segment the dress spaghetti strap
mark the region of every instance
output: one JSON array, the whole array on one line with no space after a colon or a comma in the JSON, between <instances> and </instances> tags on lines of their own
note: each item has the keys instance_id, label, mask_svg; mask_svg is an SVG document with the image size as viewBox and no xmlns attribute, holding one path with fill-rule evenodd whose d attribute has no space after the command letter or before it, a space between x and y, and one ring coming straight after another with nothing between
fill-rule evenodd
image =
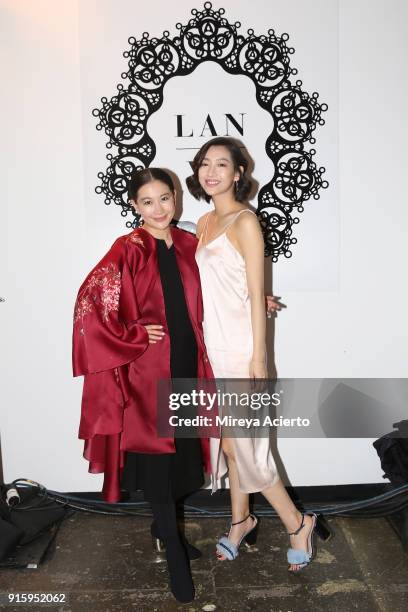
<instances>
[{"instance_id":1,"label":"dress spaghetti strap","mask_svg":"<svg viewBox=\"0 0 408 612\"><path fill-rule=\"evenodd\" d=\"M214 237L207 243L207 231L209 218L212 211L208 213L203 231L200 236L199 243L205 246L213 242L225 234L228 229L235 221L240 214L245 212L249 212L252 214L256 214L250 209L242 209L236 213L232 219L223 229L224 230Z\"/></svg>"},{"instance_id":2,"label":"dress spaghetti strap","mask_svg":"<svg viewBox=\"0 0 408 612\"><path fill-rule=\"evenodd\" d=\"M228 228L233 224L240 214L246 212L250 212L251 214L255 214L255 212L250 209L243 209L239 211L238 211L234 217L232 219L224 228L222 233L225 233Z\"/></svg>"},{"instance_id":3,"label":"dress spaghetti strap","mask_svg":"<svg viewBox=\"0 0 408 612\"><path fill-rule=\"evenodd\" d=\"M202 241L207 235L207 229L209 218L211 211L207 213L206 214L206 218L203 230L200 235L199 241L200 245Z\"/></svg>"}]
</instances>

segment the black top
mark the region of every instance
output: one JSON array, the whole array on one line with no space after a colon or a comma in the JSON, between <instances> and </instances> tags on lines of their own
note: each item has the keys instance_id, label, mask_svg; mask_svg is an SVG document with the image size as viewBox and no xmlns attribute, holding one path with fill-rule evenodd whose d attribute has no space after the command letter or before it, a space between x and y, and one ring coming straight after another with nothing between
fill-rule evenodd
<instances>
[{"instance_id":1,"label":"black top","mask_svg":"<svg viewBox=\"0 0 408 612\"><path fill-rule=\"evenodd\" d=\"M194 378L197 374L197 349L195 337L188 311L184 293L184 289L178 267L174 245L168 248L164 240L156 240L158 261L165 305L166 319L170 337L171 347L171 362L170 366L172 378Z\"/></svg>"},{"instance_id":2,"label":"black top","mask_svg":"<svg viewBox=\"0 0 408 612\"><path fill-rule=\"evenodd\" d=\"M125 465L122 477L122 488L131 491L143 489L145 500L158 503L177 499L201 487L204 481L200 439L191 438L175 438L176 453L158 454L150 454L127 452ZM156 239L158 263L164 298L167 325L170 338L170 366L172 379L179 378L195 378L197 374L197 345L185 298L183 283L179 272L174 245L168 248L165 241ZM178 382L173 380L173 391Z\"/></svg>"}]
</instances>

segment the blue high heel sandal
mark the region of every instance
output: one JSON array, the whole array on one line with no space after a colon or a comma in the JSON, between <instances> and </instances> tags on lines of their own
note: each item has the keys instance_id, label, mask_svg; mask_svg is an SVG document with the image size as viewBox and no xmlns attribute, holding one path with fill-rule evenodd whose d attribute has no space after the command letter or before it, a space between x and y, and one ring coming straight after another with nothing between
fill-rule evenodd
<instances>
[{"instance_id":1,"label":"blue high heel sandal","mask_svg":"<svg viewBox=\"0 0 408 612\"><path fill-rule=\"evenodd\" d=\"M242 520L235 523L231 523L230 529L227 536L220 538L216 546L218 554L225 556L227 560L235 560L238 555L238 551L241 544L244 541L247 546L251 546L255 544L257 535L258 525L258 520L256 516L250 513ZM229 536L232 526L240 524L246 521L250 516L253 520L253 525L250 530L245 533L237 545L233 544L229 539Z\"/></svg>"},{"instance_id":2,"label":"blue high heel sandal","mask_svg":"<svg viewBox=\"0 0 408 612\"><path fill-rule=\"evenodd\" d=\"M287 535L297 535L305 525L304 520L305 514L312 517L312 527L309 533L307 541L307 550L289 548L287 552L287 560L289 564L295 564L301 566L296 570L287 569L292 573L297 573L309 565L316 555L316 547L314 541L315 531L321 539L325 541L329 540L332 536L332 532L322 516L318 516L314 513L302 513L302 519L301 524L297 530Z\"/></svg>"}]
</instances>

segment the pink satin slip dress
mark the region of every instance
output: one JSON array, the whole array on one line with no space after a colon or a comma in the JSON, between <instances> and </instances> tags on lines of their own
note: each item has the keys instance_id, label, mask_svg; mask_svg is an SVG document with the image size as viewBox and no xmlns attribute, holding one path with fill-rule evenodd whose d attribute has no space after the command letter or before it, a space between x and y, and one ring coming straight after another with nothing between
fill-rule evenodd
<instances>
[{"instance_id":1,"label":"pink satin slip dress","mask_svg":"<svg viewBox=\"0 0 408 612\"><path fill-rule=\"evenodd\" d=\"M216 378L241 378L248 379L253 346L251 315L251 307L247 284L245 263L244 259L229 239L226 232L240 214L247 212L255 215L250 209L243 209L234 216L223 232L205 244L209 212L197 247L196 258L201 280L204 309L203 329L208 356ZM241 491L247 493L259 492L277 483L279 476L271 450L269 437L258 437L254 436L243 438L230 438L233 444ZM228 473L227 463L219 439L211 438L210 444L212 471L212 493L221 487L220 479Z\"/></svg>"}]
</instances>

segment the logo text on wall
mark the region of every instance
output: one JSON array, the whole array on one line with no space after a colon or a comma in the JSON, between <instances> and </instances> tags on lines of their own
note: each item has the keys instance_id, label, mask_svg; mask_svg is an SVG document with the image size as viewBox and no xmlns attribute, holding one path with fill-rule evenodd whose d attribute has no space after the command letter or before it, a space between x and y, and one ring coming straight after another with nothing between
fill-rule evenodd
<instances>
[{"instance_id":1,"label":"logo text on wall","mask_svg":"<svg viewBox=\"0 0 408 612\"><path fill-rule=\"evenodd\" d=\"M240 119L236 118L230 113L225 113L220 117L214 118L209 114L205 117L204 121L196 126L192 126L191 123L186 120L185 115L179 114L176 115L176 136L179 138L192 137L196 136L203 138L222 136L235 136L238 134L244 137L244 117L245 113L240 113Z\"/></svg>"}]
</instances>

